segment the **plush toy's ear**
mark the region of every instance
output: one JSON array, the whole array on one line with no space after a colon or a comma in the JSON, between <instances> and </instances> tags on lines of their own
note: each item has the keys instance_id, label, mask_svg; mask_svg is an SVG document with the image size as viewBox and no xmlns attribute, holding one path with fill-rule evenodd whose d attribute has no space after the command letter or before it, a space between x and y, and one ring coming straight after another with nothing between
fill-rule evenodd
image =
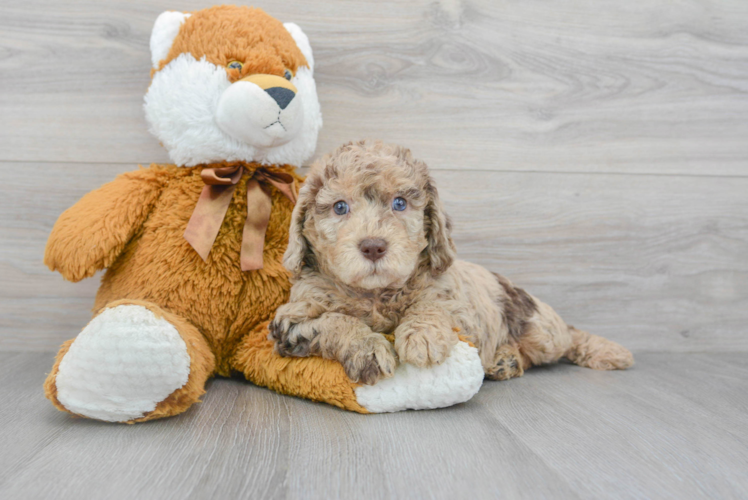
<instances>
[{"instance_id":1,"label":"plush toy's ear","mask_svg":"<svg viewBox=\"0 0 748 500\"><path fill-rule=\"evenodd\" d=\"M172 45L174 40L179 32L181 26L191 14L174 11L166 11L159 15L155 22L150 39L150 46L153 68L158 69L159 63L166 58Z\"/></svg>"},{"instance_id":2,"label":"plush toy's ear","mask_svg":"<svg viewBox=\"0 0 748 500\"><path fill-rule=\"evenodd\" d=\"M284 23L284 26L290 34L291 34L297 45L308 62L310 70L313 72L314 68L314 61L311 47L307 36L297 24L288 22L290 23Z\"/></svg>"}]
</instances>

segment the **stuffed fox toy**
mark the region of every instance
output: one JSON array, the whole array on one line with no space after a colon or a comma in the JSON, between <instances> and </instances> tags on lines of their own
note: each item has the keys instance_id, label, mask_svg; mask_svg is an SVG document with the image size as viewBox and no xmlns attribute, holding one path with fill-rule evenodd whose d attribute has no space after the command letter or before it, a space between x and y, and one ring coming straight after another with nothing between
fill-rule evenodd
<instances>
[{"instance_id":1,"label":"stuffed fox toy","mask_svg":"<svg viewBox=\"0 0 748 500\"><path fill-rule=\"evenodd\" d=\"M274 352L266 324L290 293L289 275L281 263L288 241L290 219L301 178L293 171L313 154L322 119L313 76L314 61L308 38L296 24L280 22L256 8L219 6L192 13L166 12L158 17L151 36L152 80L143 104L151 132L163 143L174 164L154 165L124 174L86 196L60 216L46 245L45 264L75 282L106 268L94 305L95 316L76 338L63 344L45 384L45 393L58 409L94 419L131 423L179 414L197 402L209 377L241 373L251 382L285 393L325 402L361 413L445 406L469 399L479 389L483 376L476 350L463 343L445 364L425 371L404 365L394 377L371 387L351 383L338 363L320 358L282 358Z\"/></svg>"}]
</instances>

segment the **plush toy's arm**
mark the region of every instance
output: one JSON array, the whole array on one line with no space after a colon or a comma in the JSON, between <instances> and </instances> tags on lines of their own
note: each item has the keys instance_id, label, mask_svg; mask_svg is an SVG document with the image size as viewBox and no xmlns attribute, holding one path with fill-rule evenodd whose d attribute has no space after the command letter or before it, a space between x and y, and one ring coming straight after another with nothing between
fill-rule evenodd
<instances>
[{"instance_id":1,"label":"plush toy's arm","mask_svg":"<svg viewBox=\"0 0 748 500\"><path fill-rule=\"evenodd\" d=\"M87 194L61 215L54 226L46 246L44 262L51 270L60 272L64 278L74 282L91 276L98 270L110 266L119 255L128 241L145 221L169 176L165 169L151 167L121 175L111 182Z\"/></svg>"},{"instance_id":2,"label":"plush toy's arm","mask_svg":"<svg viewBox=\"0 0 748 500\"><path fill-rule=\"evenodd\" d=\"M316 356L301 358L280 357L275 350L275 342L269 339L265 323L260 325L241 341L232 362L233 368L241 372L254 384L267 387L279 392L324 402L353 411L364 413L390 412L411 409L442 408L467 401L477 393L484 379L484 372L477 349L464 342L458 342L447 359L442 364L426 368L419 368L409 363L400 363L392 377L382 379L374 385L361 385L351 382L340 363Z\"/></svg>"},{"instance_id":3,"label":"plush toy's arm","mask_svg":"<svg viewBox=\"0 0 748 500\"><path fill-rule=\"evenodd\" d=\"M394 332L404 340L413 340L431 332L433 325L451 347L447 357L439 364L422 367L406 362L400 363L392 376L380 379L375 385L355 384L347 372L352 366L338 361L338 356L328 356L336 360L321 358L323 343L332 342L333 352L345 346L350 339L344 332L351 330L362 330L366 339L370 330L356 318L330 313L326 317L321 306L307 301L310 295L297 288L290 293L294 301L279 307L267 335L264 324L260 325L243 340L238 347L233 366L255 384L268 387L279 392L325 402L350 410L365 413L391 412L412 409L442 408L467 401L478 392L484 378L484 372L478 350L468 343L458 340L458 333L454 330L445 333L441 327L452 324L445 307L439 307L433 303L423 302L412 305L401 322L406 326ZM294 356L305 356L313 352L319 354L309 357L280 357L279 353ZM371 332L378 339L372 344L377 347L384 336ZM420 352L419 346L412 346L411 352ZM374 358L390 358L378 355Z\"/></svg>"},{"instance_id":4,"label":"plush toy's arm","mask_svg":"<svg viewBox=\"0 0 748 500\"><path fill-rule=\"evenodd\" d=\"M306 319L297 323L291 323L282 309L288 310L298 303L292 303L281 307L275 320L270 327L270 339L276 341L276 350L280 355L297 357L318 356L341 363L348 377L354 382L365 384L374 384L382 377L392 376L397 364L393 348L383 335L374 332L358 318L334 312L326 312L315 318Z\"/></svg>"}]
</instances>

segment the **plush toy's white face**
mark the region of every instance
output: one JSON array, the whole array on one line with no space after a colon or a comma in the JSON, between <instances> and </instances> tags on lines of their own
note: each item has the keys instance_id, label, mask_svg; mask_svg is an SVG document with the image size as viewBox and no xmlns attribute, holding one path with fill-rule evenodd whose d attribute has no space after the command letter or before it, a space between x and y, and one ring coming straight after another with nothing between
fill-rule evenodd
<instances>
[{"instance_id":1,"label":"plush toy's white face","mask_svg":"<svg viewBox=\"0 0 748 500\"><path fill-rule=\"evenodd\" d=\"M151 51L155 74L145 98L145 112L151 131L167 149L171 158L177 165L190 166L223 161L255 161L268 164L287 164L300 165L313 154L321 121L320 108L313 76L313 58L307 37L296 24L285 23L282 36L287 37L275 46L239 38L198 59L189 51L176 54L170 52L180 30L189 29L182 37L206 35L200 32L209 22L197 19L185 28L190 15L177 12L165 12L157 19L151 39ZM289 69L282 65L284 42L295 43L308 64ZM259 30L275 21L261 12ZM252 42L258 47L252 53L246 49ZM241 15L248 11L238 10Z\"/></svg>"}]
</instances>

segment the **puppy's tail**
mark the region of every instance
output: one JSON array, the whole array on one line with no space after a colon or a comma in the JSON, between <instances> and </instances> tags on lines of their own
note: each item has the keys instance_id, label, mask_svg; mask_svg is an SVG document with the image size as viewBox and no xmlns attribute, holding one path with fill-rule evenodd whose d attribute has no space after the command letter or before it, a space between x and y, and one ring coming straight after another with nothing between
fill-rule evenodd
<instances>
[{"instance_id":1,"label":"puppy's tail","mask_svg":"<svg viewBox=\"0 0 748 500\"><path fill-rule=\"evenodd\" d=\"M599 370L625 369L631 367L634 363L633 355L629 350L617 343L599 336L568 326L572 339L572 346L564 356L577 365Z\"/></svg>"}]
</instances>

